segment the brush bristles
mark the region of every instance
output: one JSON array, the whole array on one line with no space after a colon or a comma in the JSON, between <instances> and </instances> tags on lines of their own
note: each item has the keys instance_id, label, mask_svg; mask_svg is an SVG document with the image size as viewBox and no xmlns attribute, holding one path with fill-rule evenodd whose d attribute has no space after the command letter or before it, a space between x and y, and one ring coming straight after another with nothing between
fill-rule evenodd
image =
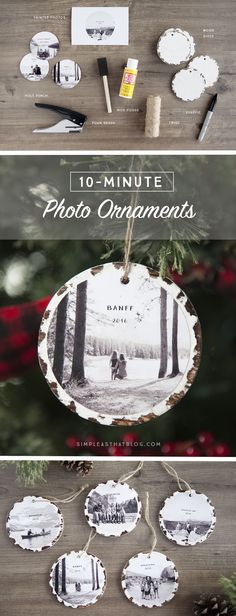
<instances>
[{"instance_id":1,"label":"brush bristles","mask_svg":"<svg viewBox=\"0 0 236 616\"><path fill-rule=\"evenodd\" d=\"M100 76L107 76L108 74L108 70L107 59L105 58L99 58L97 59L98 65Z\"/></svg>"}]
</instances>

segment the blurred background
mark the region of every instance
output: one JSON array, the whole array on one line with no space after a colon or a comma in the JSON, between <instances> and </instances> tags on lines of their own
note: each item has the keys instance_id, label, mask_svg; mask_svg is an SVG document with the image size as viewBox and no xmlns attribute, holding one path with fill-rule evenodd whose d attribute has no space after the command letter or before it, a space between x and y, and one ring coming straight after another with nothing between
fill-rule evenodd
<instances>
[{"instance_id":1,"label":"blurred background","mask_svg":"<svg viewBox=\"0 0 236 616\"><path fill-rule=\"evenodd\" d=\"M37 341L38 329L43 310L50 298L61 285L77 273L101 262L122 259L122 250L118 242L112 245L99 241L16 241L4 240L0 246L0 455L19 455L168 455L207 456L236 455L235 389L236 329L235 325L236 269L236 243L232 241L201 241L194 246L195 261L187 245L183 251L181 264L183 268L183 273L172 272L173 279L186 292L196 309L202 326L203 346L201 365L194 383L185 397L171 410L156 420L130 429L105 427L80 419L63 406L51 392L37 363ZM160 242L134 244L132 259L156 267L160 251ZM173 265L171 242L166 242L166 254L170 253L170 269ZM87 445L77 446L86 441Z\"/></svg>"}]
</instances>

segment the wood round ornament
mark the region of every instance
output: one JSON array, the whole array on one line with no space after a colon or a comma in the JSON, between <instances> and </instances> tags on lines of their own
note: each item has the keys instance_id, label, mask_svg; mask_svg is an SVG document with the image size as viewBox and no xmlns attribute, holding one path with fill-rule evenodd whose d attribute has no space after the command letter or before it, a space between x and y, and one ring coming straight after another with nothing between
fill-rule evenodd
<instances>
[{"instance_id":1,"label":"wood round ornament","mask_svg":"<svg viewBox=\"0 0 236 616\"><path fill-rule=\"evenodd\" d=\"M204 77L206 87L212 86L218 80L219 76L219 67L216 61L212 58L208 56L202 56L204 55L195 57L189 64L188 67L196 70Z\"/></svg>"},{"instance_id":2,"label":"wood round ornament","mask_svg":"<svg viewBox=\"0 0 236 616\"><path fill-rule=\"evenodd\" d=\"M15 503L9 514L6 526L10 538L17 545L24 549L38 552L53 546L55 542L59 539L63 531L64 524L63 517L57 506L45 498L33 496L25 496L22 501Z\"/></svg>"},{"instance_id":3,"label":"wood round ornament","mask_svg":"<svg viewBox=\"0 0 236 616\"><path fill-rule=\"evenodd\" d=\"M131 558L123 569L121 582L124 593L129 600L138 606L150 608L155 607L159 607L173 599L178 589L178 573L173 562L163 554L157 551L153 551L149 553L139 553Z\"/></svg>"},{"instance_id":4,"label":"wood round ornament","mask_svg":"<svg viewBox=\"0 0 236 616\"><path fill-rule=\"evenodd\" d=\"M192 384L200 362L201 330L197 315L186 294L169 279L162 279L157 272L139 264L131 264L128 284L123 283L124 263L109 263L91 268L74 277L61 288L50 301L43 317L40 329L38 350L41 369L52 391L64 405L83 418L112 426L137 424L151 420L167 411L182 399Z\"/></svg>"},{"instance_id":5,"label":"wood round ornament","mask_svg":"<svg viewBox=\"0 0 236 616\"><path fill-rule=\"evenodd\" d=\"M194 54L195 49L195 45L193 37L189 33L178 28L170 28L165 31L161 36L158 41L157 46L157 53L161 60L165 63L172 65L179 65L180 63L188 61Z\"/></svg>"},{"instance_id":6,"label":"wood round ornament","mask_svg":"<svg viewBox=\"0 0 236 616\"><path fill-rule=\"evenodd\" d=\"M192 490L188 490L183 492L177 491L166 499L162 508L159 514L159 520L161 529L167 538L181 546L192 546L204 542L213 531L215 527L216 520L214 507L206 495Z\"/></svg>"},{"instance_id":7,"label":"wood round ornament","mask_svg":"<svg viewBox=\"0 0 236 616\"><path fill-rule=\"evenodd\" d=\"M66 553L59 557L57 561L52 566L49 583L52 589L53 594L56 595L58 601L68 607L76 608L79 607L84 607L95 604L102 596L105 590L106 584L106 572L102 562L99 558L85 551L78 552L72 551L70 553Z\"/></svg>"},{"instance_id":8,"label":"wood round ornament","mask_svg":"<svg viewBox=\"0 0 236 616\"><path fill-rule=\"evenodd\" d=\"M136 491L126 483L111 480L104 483L100 484L95 488L91 490L87 497L85 504L85 515L90 526L95 529L97 533L106 536L112 536L117 537L130 532L135 528L141 515L141 502Z\"/></svg>"},{"instance_id":9,"label":"wood round ornament","mask_svg":"<svg viewBox=\"0 0 236 616\"><path fill-rule=\"evenodd\" d=\"M176 73L172 81L172 89L176 96L184 101L193 101L199 99L203 92L205 91L206 83L204 78L199 71L193 68L186 68L188 69L183 69Z\"/></svg>"}]
</instances>

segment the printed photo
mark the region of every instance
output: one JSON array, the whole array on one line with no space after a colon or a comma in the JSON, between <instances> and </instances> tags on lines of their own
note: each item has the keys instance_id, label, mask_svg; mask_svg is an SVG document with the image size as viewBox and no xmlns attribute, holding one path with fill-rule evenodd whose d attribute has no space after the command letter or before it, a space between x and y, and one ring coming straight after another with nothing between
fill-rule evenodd
<instances>
[{"instance_id":1,"label":"printed photo","mask_svg":"<svg viewBox=\"0 0 236 616\"><path fill-rule=\"evenodd\" d=\"M40 551L45 548L51 547L61 535L63 528L63 518L60 512L56 506L48 500L41 497L27 496L22 501L15 504L9 515L7 526L9 537L14 540L15 544L25 549L36 551Z\"/></svg>"},{"instance_id":2,"label":"printed photo","mask_svg":"<svg viewBox=\"0 0 236 616\"><path fill-rule=\"evenodd\" d=\"M95 603L103 593L105 588L106 578L105 570L100 560L96 556L80 551L62 555L52 567L50 584L59 601L64 603L66 606L75 607L90 605Z\"/></svg>"},{"instance_id":3,"label":"printed photo","mask_svg":"<svg viewBox=\"0 0 236 616\"><path fill-rule=\"evenodd\" d=\"M59 47L59 42L56 36L50 32L44 31L46 32L40 32L34 35L30 43L30 50L32 55L38 59L44 60L48 60L55 57L58 51Z\"/></svg>"},{"instance_id":4,"label":"printed photo","mask_svg":"<svg viewBox=\"0 0 236 616\"><path fill-rule=\"evenodd\" d=\"M80 81L81 77L81 70L79 65L75 62L71 60L61 60L54 65L53 70L53 79L56 84L66 89L74 88Z\"/></svg>"},{"instance_id":5,"label":"printed photo","mask_svg":"<svg viewBox=\"0 0 236 616\"><path fill-rule=\"evenodd\" d=\"M112 35L115 29L115 23L113 19L109 13L103 11L99 12L94 12L88 19L86 23L86 31L89 36L96 41L101 41L105 40Z\"/></svg>"},{"instance_id":6,"label":"printed photo","mask_svg":"<svg viewBox=\"0 0 236 616\"><path fill-rule=\"evenodd\" d=\"M127 484L113 481L109 481L106 483L100 484L93 490L89 494L86 500L85 507L85 514L90 525L96 529L97 533L107 536L119 536L124 533L132 531L135 527L140 516L141 508L141 502L138 497L137 492Z\"/></svg>"},{"instance_id":7,"label":"printed photo","mask_svg":"<svg viewBox=\"0 0 236 616\"><path fill-rule=\"evenodd\" d=\"M43 60L36 58L30 54L26 54L21 61L20 65L20 69L22 76L30 81L39 81L45 78L49 71L49 64L47 60Z\"/></svg>"},{"instance_id":8,"label":"printed photo","mask_svg":"<svg viewBox=\"0 0 236 616\"><path fill-rule=\"evenodd\" d=\"M215 525L215 513L214 508L206 495L193 491L175 492L171 497L167 498L162 509L161 509L159 518L160 522L160 526L167 538L183 546L194 545L205 541L214 529Z\"/></svg>"},{"instance_id":9,"label":"printed photo","mask_svg":"<svg viewBox=\"0 0 236 616\"><path fill-rule=\"evenodd\" d=\"M178 575L173 562L168 559L165 555L155 551L149 554L140 553L130 559L123 572L122 581L122 586L127 598L137 605L143 607L159 607L173 598L178 588Z\"/></svg>"},{"instance_id":10,"label":"printed photo","mask_svg":"<svg viewBox=\"0 0 236 616\"><path fill-rule=\"evenodd\" d=\"M174 393L182 392L191 385L187 375L191 369L192 379L197 369L196 356L198 345L195 330L197 317L192 306L187 312L185 307L187 299L183 292L170 281L165 283L161 278L152 276L146 267L139 265L132 266L129 284L121 284L122 270L121 265L107 264L94 274L92 269L84 282L77 284L77 276L68 287L68 293L59 302L56 310L52 310L47 339L47 360L53 372L52 381L56 380L62 387L61 401L66 404L67 397L75 402L75 406L80 414L79 405L94 412L94 417L99 420L99 413L105 423L111 423L112 419L127 418L131 420L150 414L161 414L169 409L175 403ZM45 359L39 347L40 358Z\"/></svg>"},{"instance_id":11,"label":"printed photo","mask_svg":"<svg viewBox=\"0 0 236 616\"><path fill-rule=\"evenodd\" d=\"M128 45L129 41L129 7L101 7L72 7L71 32L72 45Z\"/></svg>"}]
</instances>

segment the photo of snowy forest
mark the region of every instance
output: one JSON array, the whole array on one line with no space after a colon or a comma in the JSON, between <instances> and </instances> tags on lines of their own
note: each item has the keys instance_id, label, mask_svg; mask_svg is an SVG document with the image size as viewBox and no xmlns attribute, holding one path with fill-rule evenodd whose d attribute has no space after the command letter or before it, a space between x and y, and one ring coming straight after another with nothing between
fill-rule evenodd
<instances>
[{"instance_id":1,"label":"photo of snowy forest","mask_svg":"<svg viewBox=\"0 0 236 616\"><path fill-rule=\"evenodd\" d=\"M170 284L167 290L159 278L151 277L145 267L139 266L132 269L129 284L121 284L121 270L112 264L107 264L100 272L90 276L83 282L76 284L76 279L67 294L64 295L51 319L47 339L48 357L56 379L72 399L85 407L94 411L116 417L147 414L157 405L173 393L189 366L191 347L189 327L185 310L173 296Z\"/></svg>"},{"instance_id":2,"label":"photo of snowy forest","mask_svg":"<svg viewBox=\"0 0 236 616\"><path fill-rule=\"evenodd\" d=\"M61 556L53 567L51 577L51 585L54 592L62 602L72 607L84 606L94 603L104 591L105 583L105 572L101 562L98 558L85 552L73 552Z\"/></svg>"}]
</instances>

